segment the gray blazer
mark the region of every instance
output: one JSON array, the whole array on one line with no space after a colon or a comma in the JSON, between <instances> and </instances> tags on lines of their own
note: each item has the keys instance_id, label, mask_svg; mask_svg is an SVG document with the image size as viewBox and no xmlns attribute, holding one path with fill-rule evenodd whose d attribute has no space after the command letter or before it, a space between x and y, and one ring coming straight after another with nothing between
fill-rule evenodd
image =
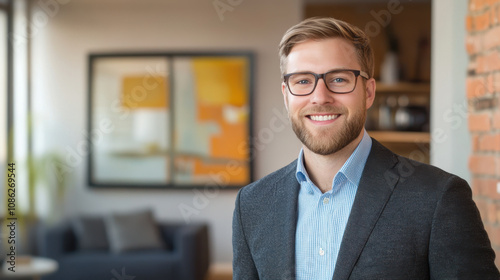
<instances>
[{"instance_id":1,"label":"gray blazer","mask_svg":"<svg viewBox=\"0 0 500 280\"><path fill-rule=\"evenodd\" d=\"M465 180L436 168L396 155L374 140L356 195L341 245L333 280L350 279L482 279L500 279L500 275L494 263L495 255L472 197L471 190ZM241 189L237 197L233 219L233 280L249 279L295 279L295 240L298 193L300 186L295 177L296 165L296 160L285 167Z\"/></svg>"}]
</instances>

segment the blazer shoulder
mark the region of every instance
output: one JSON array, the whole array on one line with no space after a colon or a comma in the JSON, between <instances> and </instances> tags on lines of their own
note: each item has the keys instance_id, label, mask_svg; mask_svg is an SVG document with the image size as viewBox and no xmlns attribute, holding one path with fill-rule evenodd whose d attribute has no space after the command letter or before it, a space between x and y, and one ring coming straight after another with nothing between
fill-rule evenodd
<instances>
[{"instance_id":1,"label":"blazer shoulder","mask_svg":"<svg viewBox=\"0 0 500 280\"><path fill-rule=\"evenodd\" d=\"M450 184L469 185L466 181L457 175L448 172L438 167L428 164L420 162L410 158L395 154L384 146L375 140L374 139L372 147L372 155L373 159L371 163L372 166L378 162L377 158L382 158L391 159L389 164L394 166L391 169L397 173L403 181L423 186L433 186L440 185L442 186Z\"/></svg>"},{"instance_id":2,"label":"blazer shoulder","mask_svg":"<svg viewBox=\"0 0 500 280\"><path fill-rule=\"evenodd\" d=\"M295 160L287 165L271 173L260 179L259 179L244 187L239 191L239 195L243 197L263 196L268 195L270 191L275 191L275 186L286 185L286 181L295 180L295 172L296 168L297 160Z\"/></svg>"},{"instance_id":3,"label":"blazer shoulder","mask_svg":"<svg viewBox=\"0 0 500 280\"><path fill-rule=\"evenodd\" d=\"M425 188L427 186L435 190L440 190L442 191L446 188L452 186L465 186L470 187L467 181L457 175L448 172L438 167L424 163L402 156L398 156L398 160L399 162L397 166L401 178L412 183L412 184L421 186Z\"/></svg>"},{"instance_id":4,"label":"blazer shoulder","mask_svg":"<svg viewBox=\"0 0 500 280\"><path fill-rule=\"evenodd\" d=\"M466 183L466 181L457 175L448 172L438 167L401 156L398 156L399 161L402 165L400 168L402 171L404 166L408 171L402 175L404 175L408 172L413 179L421 181L423 183L428 182L441 183L450 182L455 182Z\"/></svg>"}]
</instances>

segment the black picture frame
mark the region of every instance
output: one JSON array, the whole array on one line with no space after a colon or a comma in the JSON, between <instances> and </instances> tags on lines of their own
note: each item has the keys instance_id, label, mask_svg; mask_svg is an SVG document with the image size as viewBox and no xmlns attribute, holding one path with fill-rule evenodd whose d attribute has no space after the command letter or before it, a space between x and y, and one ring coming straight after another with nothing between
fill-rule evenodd
<instances>
[{"instance_id":1,"label":"black picture frame","mask_svg":"<svg viewBox=\"0 0 500 280\"><path fill-rule=\"evenodd\" d=\"M253 154L252 142L253 128L254 54L248 51L228 52L145 52L123 53L92 53L88 55L88 105L87 142L89 149L87 164L87 184L92 188L184 189L215 187L222 189L236 189L254 181Z\"/></svg>"}]
</instances>

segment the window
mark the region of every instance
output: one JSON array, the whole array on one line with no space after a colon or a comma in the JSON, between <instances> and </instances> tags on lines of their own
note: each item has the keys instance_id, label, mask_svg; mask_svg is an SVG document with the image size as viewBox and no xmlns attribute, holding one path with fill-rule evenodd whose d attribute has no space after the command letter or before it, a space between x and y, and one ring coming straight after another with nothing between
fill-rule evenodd
<instances>
[{"instance_id":1,"label":"window","mask_svg":"<svg viewBox=\"0 0 500 280\"><path fill-rule=\"evenodd\" d=\"M6 174L8 155L8 132L9 110L8 104L9 100L9 91L11 78L9 69L10 69L9 43L8 36L10 28L10 1L4 0L0 0L0 182L0 186L4 186L6 179ZM4 201L5 192L3 191L5 188L0 191L0 200ZM5 209L1 208L0 211L0 216L4 213Z\"/></svg>"}]
</instances>

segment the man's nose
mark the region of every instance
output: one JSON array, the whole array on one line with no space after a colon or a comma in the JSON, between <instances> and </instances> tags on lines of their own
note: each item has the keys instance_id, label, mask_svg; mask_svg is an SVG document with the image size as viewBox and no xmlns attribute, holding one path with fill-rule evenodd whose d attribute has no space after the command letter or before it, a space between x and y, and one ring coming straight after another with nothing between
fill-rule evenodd
<instances>
[{"instance_id":1,"label":"man's nose","mask_svg":"<svg viewBox=\"0 0 500 280\"><path fill-rule=\"evenodd\" d=\"M333 103L335 94L328 89L325 83L323 78L319 78L316 87L312 93L311 94L311 103L318 104Z\"/></svg>"}]
</instances>

